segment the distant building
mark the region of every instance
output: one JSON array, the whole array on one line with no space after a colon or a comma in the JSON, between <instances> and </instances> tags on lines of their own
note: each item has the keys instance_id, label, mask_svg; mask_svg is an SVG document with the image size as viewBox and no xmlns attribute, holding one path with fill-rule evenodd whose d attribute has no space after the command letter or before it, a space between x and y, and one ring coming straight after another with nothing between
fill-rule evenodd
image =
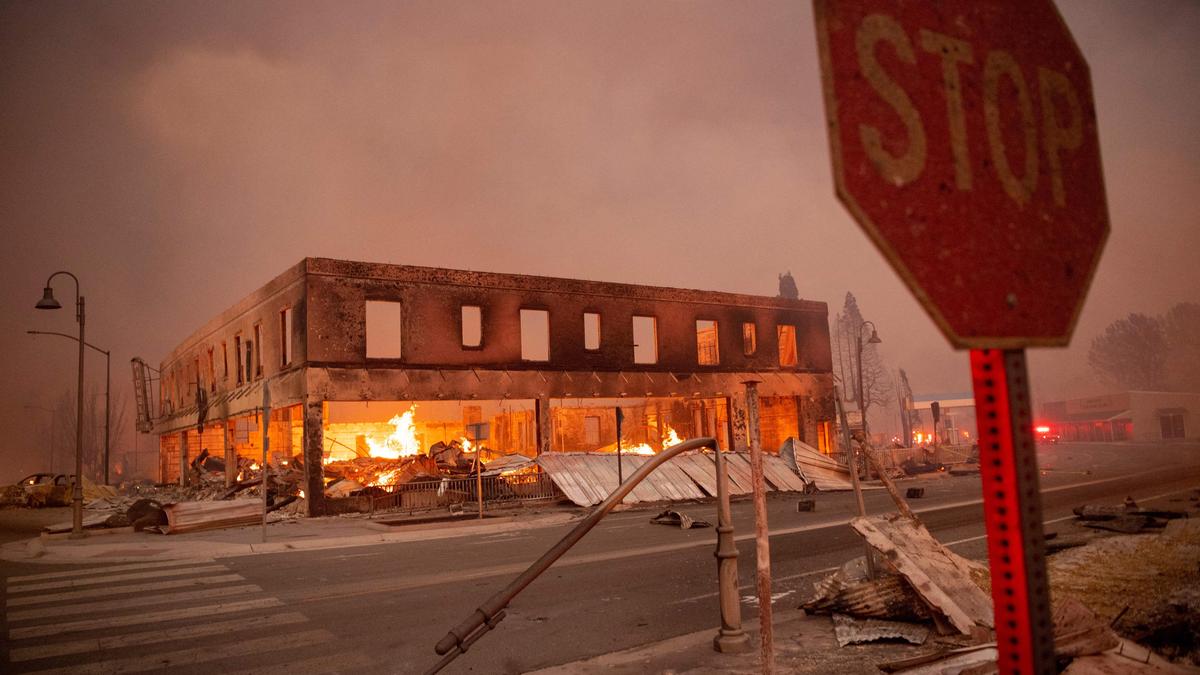
<instances>
[{"instance_id":1,"label":"distant building","mask_svg":"<svg viewBox=\"0 0 1200 675\"><path fill-rule=\"evenodd\" d=\"M206 323L161 360L161 391L151 424L160 441L159 479L187 481L189 461L203 451L225 459L228 482L240 459L261 458L263 383L270 383L272 412L267 423L272 461L301 461L310 514L322 513L325 462L373 455L378 445L403 454L427 453L433 445L471 436L498 453L532 456L559 451L604 451L617 443L615 407L624 411L623 441L660 448L668 438L713 436L727 449L746 449L744 381L759 380L762 447L774 452L791 436L829 453L835 450L832 358L825 302L565 279L307 258Z\"/></svg>"},{"instance_id":2,"label":"distant building","mask_svg":"<svg viewBox=\"0 0 1200 675\"><path fill-rule=\"evenodd\" d=\"M1050 425L1063 441L1146 441L1200 439L1200 393L1131 391L1113 394L1044 403L1037 423Z\"/></svg>"},{"instance_id":3,"label":"distant building","mask_svg":"<svg viewBox=\"0 0 1200 675\"><path fill-rule=\"evenodd\" d=\"M938 403L939 408L938 437L939 443L953 445L973 443L977 438L975 408L975 401L972 392L952 392L946 393L915 395L913 399L911 413L913 437L912 442L918 445L924 445L930 442L929 438L934 432L932 409L933 403ZM917 440L917 434L921 434L921 439Z\"/></svg>"}]
</instances>

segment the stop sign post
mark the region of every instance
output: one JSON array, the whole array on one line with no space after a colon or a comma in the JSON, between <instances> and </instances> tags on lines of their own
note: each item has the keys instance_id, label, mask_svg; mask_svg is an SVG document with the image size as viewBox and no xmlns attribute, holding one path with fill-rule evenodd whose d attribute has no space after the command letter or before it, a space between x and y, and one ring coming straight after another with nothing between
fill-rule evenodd
<instances>
[{"instance_id":1,"label":"stop sign post","mask_svg":"<svg viewBox=\"0 0 1200 675\"><path fill-rule=\"evenodd\" d=\"M1067 345L1109 230L1095 113L1088 66L1051 0L944 0L935 3L900 0L814 0L834 178L840 199L954 346L970 349L981 450L981 467L1001 673L1055 672L1045 573L1041 510L1024 347Z\"/></svg>"}]
</instances>

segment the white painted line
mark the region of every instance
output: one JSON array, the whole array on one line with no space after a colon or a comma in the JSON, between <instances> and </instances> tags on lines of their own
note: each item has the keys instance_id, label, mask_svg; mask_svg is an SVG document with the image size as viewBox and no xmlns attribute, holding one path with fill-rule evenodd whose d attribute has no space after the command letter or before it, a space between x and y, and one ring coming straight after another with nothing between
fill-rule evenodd
<instances>
[{"instance_id":1,"label":"white painted line","mask_svg":"<svg viewBox=\"0 0 1200 675\"><path fill-rule=\"evenodd\" d=\"M45 593L15 598L6 598L6 607L10 608L70 600L77 600L123 594L143 593L200 586L208 586L246 580L239 574L221 575L182 579L100 588L94 588L56 593Z\"/></svg>"},{"instance_id":2,"label":"white painted line","mask_svg":"<svg viewBox=\"0 0 1200 675\"><path fill-rule=\"evenodd\" d=\"M34 638L82 631L185 619L204 619L211 615L232 613L249 610L283 606L282 602L275 598L269 597L231 603L178 609L124 616L98 618L26 627L13 628L9 629L9 638L14 640Z\"/></svg>"},{"instance_id":3,"label":"white painted line","mask_svg":"<svg viewBox=\"0 0 1200 675\"><path fill-rule=\"evenodd\" d=\"M117 572L168 567L175 567L183 565L194 565L214 562L211 558L189 560L177 560L91 567L62 571L28 575L12 576L7 578L8 583L36 581L91 575L101 573Z\"/></svg>"},{"instance_id":4,"label":"white painted line","mask_svg":"<svg viewBox=\"0 0 1200 675\"><path fill-rule=\"evenodd\" d=\"M228 568L218 564L203 566L198 566L175 569L168 569L107 576L93 576L82 579L75 579L50 582L16 585L9 585L8 593L22 593L36 591L78 587L141 579L188 574L199 574L215 572L228 572Z\"/></svg>"},{"instance_id":5,"label":"white painted line","mask_svg":"<svg viewBox=\"0 0 1200 675\"><path fill-rule=\"evenodd\" d=\"M8 612L7 616L9 623L44 618L88 614L168 603L207 600L237 595L245 597L262 592L261 587L250 584L245 585L229 586L195 591L161 594L155 594L132 598L123 598L98 602L78 604L68 603L56 606L13 611Z\"/></svg>"},{"instance_id":6,"label":"white painted line","mask_svg":"<svg viewBox=\"0 0 1200 675\"><path fill-rule=\"evenodd\" d=\"M297 612L286 613L190 625L177 628L159 629L113 636L107 636L12 649L9 653L11 663L75 654L100 652L104 650L119 649L136 646L238 632L251 633L264 628L308 622L307 616Z\"/></svg>"},{"instance_id":7,"label":"white painted line","mask_svg":"<svg viewBox=\"0 0 1200 675\"><path fill-rule=\"evenodd\" d=\"M233 657L262 654L276 651L301 649L334 640L336 636L324 629L291 634L271 636L236 642L205 646L132 658L107 660L63 668L30 672L39 675L61 674L66 675L103 675L180 668Z\"/></svg>"},{"instance_id":8,"label":"white painted line","mask_svg":"<svg viewBox=\"0 0 1200 675\"><path fill-rule=\"evenodd\" d=\"M305 660L248 669L225 674L229 675L295 675L299 673L352 673L376 667L376 663L369 657L359 652L326 654Z\"/></svg>"}]
</instances>

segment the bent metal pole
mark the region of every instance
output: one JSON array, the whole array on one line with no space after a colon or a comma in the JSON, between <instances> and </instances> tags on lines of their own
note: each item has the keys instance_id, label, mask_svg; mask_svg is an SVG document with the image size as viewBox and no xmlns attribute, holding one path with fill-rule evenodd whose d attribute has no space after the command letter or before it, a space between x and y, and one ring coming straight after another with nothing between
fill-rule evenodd
<instances>
[{"instance_id":1,"label":"bent metal pole","mask_svg":"<svg viewBox=\"0 0 1200 675\"><path fill-rule=\"evenodd\" d=\"M429 670L429 674L438 672L504 619L507 604L579 541L646 477L669 459L685 451L707 447L715 449L718 490L718 558L720 590L721 626L714 645L719 651L746 651L749 640L741 628L740 607L737 596L736 546L729 511L727 477L716 440L710 437L689 440L671 447L652 457L620 485L583 520L514 580L483 603L478 608L437 643L435 653L446 656Z\"/></svg>"}]
</instances>

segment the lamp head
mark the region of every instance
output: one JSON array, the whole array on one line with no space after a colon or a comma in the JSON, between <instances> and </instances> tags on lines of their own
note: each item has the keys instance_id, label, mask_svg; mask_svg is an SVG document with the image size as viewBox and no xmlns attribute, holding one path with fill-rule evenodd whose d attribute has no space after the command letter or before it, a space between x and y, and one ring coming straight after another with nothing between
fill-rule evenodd
<instances>
[{"instance_id":1,"label":"lamp head","mask_svg":"<svg viewBox=\"0 0 1200 675\"><path fill-rule=\"evenodd\" d=\"M882 342L881 338L878 337L877 331L873 328L871 337L868 340L868 344L878 344Z\"/></svg>"},{"instance_id":2,"label":"lamp head","mask_svg":"<svg viewBox=\"0 0 1200 675\"><path fill-rule=\"evenodd\" d=\"M42 299L38 301L35 307L38 309L50 310L55 309L60 309L61 305L55 298L51 287L48 286L44 288L44 294Z\"/></svg>"}]
</instances>

